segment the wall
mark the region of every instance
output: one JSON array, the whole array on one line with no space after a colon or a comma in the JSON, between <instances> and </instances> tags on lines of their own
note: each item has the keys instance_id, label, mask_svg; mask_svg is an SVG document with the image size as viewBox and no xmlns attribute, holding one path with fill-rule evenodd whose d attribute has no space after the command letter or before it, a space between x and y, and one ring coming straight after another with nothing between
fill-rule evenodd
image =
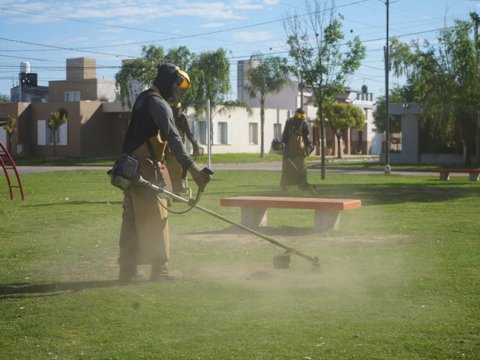
<instances>
[{"instance_id":1,"label":"wall","mask_svg":"<svg viewBox=\"0 0 480 360\"><path fill-rule=\"evenodd\" d=\"M67 81L76 81L90 79L96 79L96 59L90 58L81 57L79 58L74 58L66 59L66 75Z\"/></svg>"},{"instance_id":2,"label":"wall","mask_svg":"<svg viewBox=\"0 0 480 360\"><path fill-rule=\"evenodd\" d=\"M417 116L420 112L420 108L418 104L412 103L391 103L389 106L389 115L397 115L401 116L401 145L402 151L398 153L390 153L389 156L391 164L415 164L419 162L418 145L418 123ZM385 154L381 153L381 161L385 160Z\"/></svg>"},{"instance_id":3,"label":"wall","mask_svg":"<svg viewBox=\"0 0 480 360\"><path fill-rule=\"evenodd\" d=\"M10 151L12 155L22 154L27 152L29 149L28 124L28 120L30 115L31 109L30 103L8 103L4 104L0 104L0 118L6 120L10 114L17 117L17 126L16 130L12 136L11 141L12 147ZM4 142L2 139L2 143L7 147L7 136L5 132Z\"/></svg>"},{"instance_id":4,"label":"wall","mask_svg":"<svg viewBox=\"0 0 480 360\"><path fill-rule=\"evenodd\" d=\"M299 107L299 98L294 95L298 93L297 86L298 86L296 82L291 82L291 83L282 88L279 92L274 94L270 93L266 96L265 107L269 108L290 109L295 109ZM260 102L258 97L250 98L247 93L243 94L246 95L242 100L249 104L252 107L260 107Z\"/></svg>"},{"instance_id":5,"label":"wall","mask_svg":"<svg viewBox=\"0 0 480 360\"><path fill-rule=\"evenodd\" d=\"M76 91L80 92L80 97L81 101L92 100L97 100L97 79L88 79L90 80L67 81L50 81L49 84L50 91L49 92L49 102L65 102L65 92L72 92Z\"/></svg>"},{"instance_id":6,"label":"wall","mask_svg":"<svg viewBox=\"0 0 480 360\"><path fill-rule=\"evenodd\" d=\"M112 102L116 100L117 94L116 96L115 80L103 79L97 79L97 89L96 100Z\"/></svg>"},{"instance_id":7,"label":"wall","mask_svg":"<svg viewBox=\"0 0 480 360\"><path fill-rule=\"evenodd\" d=\"M5 147L9 146L7 144L7 137L6 130L2 127L0 127L0 141Z\"/></svg>"},{"instance_id":8,"label":"wall","mask_svg":"<svg viewBox=\"0 0 480 360\"><path fill-rule=\"evenodd\" d=\"M86 103L82 103L81 112L81 120L80 152L81 156L90 157L108 157L120 155L125 131L130 117L128 113L113 113L105 114L102 110L102 103L98 102L90 102Z\"/></svg>"},{"instance_id":9,"label":"wall","mask_svg":"<svg viewBox=\"0 0 480 360\"><path fill-rule=\"evenodd\" d=\"M265 108L293 109L294 110L299 107L298 94L299 94L297 81L292 81L291 83L286 85L276 94L267 94ZM260 107L258 96L251 98L247 89L251 82L248 79L248 72L250 68L250 61L248 60L237 61L237 99L245 102L252 107Z\"/></svg>"}]
</instances>

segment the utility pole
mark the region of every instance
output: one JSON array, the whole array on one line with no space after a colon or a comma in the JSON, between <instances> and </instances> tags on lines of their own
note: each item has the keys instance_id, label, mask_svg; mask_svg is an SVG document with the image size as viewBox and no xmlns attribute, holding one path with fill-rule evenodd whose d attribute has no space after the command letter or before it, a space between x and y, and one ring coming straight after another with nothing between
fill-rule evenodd
<instances>
[{"instance_id":1,"label":"utility pole","mask_svg":"<svg viewBox=\"0 0 480 360\"><path fill-rule=\"evenodd\" d=\"M479 69L480 51L479 30L480 16L475 12L471 12L470 16L474 24L474 42L476 61L476 70L475 68L476 81L475 83L477 87L476 96L480 96L478 89L478 83L480 80L480 67ZM476 147L475 159L478 165L480 162L480 110L477 103L477 126L475 147Z\"/></svg>"},{"instance_id":2,"label":"utility pole","mask_svg":"<svg viewBox=\"0 0 480 360\"><path fill-rule=\"evenodd\" d=\"M390 174L391 170L390 163L390 132L389 109L389 62L390 64L389 56L389 0L386 0L386 35L385 58L385 94L386 116L386 150L384 172L386 174Z\"/></svg>"}]
</instances>

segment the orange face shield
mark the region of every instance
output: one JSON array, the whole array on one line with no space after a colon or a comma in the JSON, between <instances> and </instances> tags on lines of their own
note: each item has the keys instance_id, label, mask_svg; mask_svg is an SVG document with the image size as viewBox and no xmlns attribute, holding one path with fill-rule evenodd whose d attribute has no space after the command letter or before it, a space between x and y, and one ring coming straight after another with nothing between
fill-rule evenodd
<instances>
[{"instance_id":1,"label":"orange face shield","mask_svg":"<svg viewBox=\"0 0 480 360\"><path fill-rule=\"evenodd\" d=\"M177 76L178 75L179 75L177 79L172 86L172 96L169 100L169 101L171 105L175 105L180 102L183 97L184 93L189 89L190 85L190 80L189 76L186 72L182 70L178 70Z\"/></svg>"},{"instance_id":2,"label":"orange face shield","mask_svg":"<svg viewBox=\"0 0 480 360\"><path fill-rule=\"evenodd\" d=\"M182 90L188 90L190 86L190 79L188 74L182 70L180 70L178 71L180 76L178 82L177 80L178 87Z\"/></svg>"},{"instance_id":3,"label":"orange face shield","mask_svg":"<svg viewBox=\"0 0 480 360\"><path fill-rule=\"evenodd\" d=\"M304 113L297 112L295 115L295 116L298 120L302 120L306 119L306 114Z\"/></svg>"}]
</instances>

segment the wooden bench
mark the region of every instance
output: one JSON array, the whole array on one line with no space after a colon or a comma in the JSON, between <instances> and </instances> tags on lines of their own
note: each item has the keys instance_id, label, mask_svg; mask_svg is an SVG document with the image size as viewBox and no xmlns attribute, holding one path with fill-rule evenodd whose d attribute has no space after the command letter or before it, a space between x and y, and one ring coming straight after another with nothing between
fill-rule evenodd
<instances>
[{"instance_id":1,"label":"wooden bench","mask_svg":"<svg viewBox=\"0 0 480 360\"><path fill-rule=\"evenodd\" d=\"M433 170L433 172L438 172L440 175L440 181L446 181L450 180L450 173L464 173L469 174L469 180L472 181L479 181L480 173L480 169L435 169L437 170Z\"/></svg>"},{"instance_id":2,"label":"wooden bench","mask_svg":"<svg viewBox=\"0 0 480 360\"><path fill-rule=\"evenodd\" d=\"M220 205L225 206L235 206L241 208L241 223L246 226L251 227L262 227L267 226L267 208L274 208L305 209L310 209L314 210L314 225L316 230L321 231L339 229L340 211L361 208L361 200L355 199L312 198L290 197L245 196L234 197L224 198L220 200Z\"/></svg>"}]
</instances>

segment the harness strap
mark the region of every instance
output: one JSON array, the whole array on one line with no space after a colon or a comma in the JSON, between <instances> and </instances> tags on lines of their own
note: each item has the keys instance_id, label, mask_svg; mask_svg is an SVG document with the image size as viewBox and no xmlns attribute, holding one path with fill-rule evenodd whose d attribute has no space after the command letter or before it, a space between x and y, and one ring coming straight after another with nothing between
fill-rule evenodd
<instances>
[{"instance_id":1,"label":"harness strap","mask_svg":"<svg viewBox=\"0 0 480 360\"><path fill-rule=\"evenodd\" d=\"M150 139L147 139L146 143L151 156L152 163L154 170L155 182L157 186L159 183L159 177L161 177L163 181L163 176L161 174L161 170L158 164L157 158L154 150L152 145L150 141Z\"/></svg>"}]
</instances>

